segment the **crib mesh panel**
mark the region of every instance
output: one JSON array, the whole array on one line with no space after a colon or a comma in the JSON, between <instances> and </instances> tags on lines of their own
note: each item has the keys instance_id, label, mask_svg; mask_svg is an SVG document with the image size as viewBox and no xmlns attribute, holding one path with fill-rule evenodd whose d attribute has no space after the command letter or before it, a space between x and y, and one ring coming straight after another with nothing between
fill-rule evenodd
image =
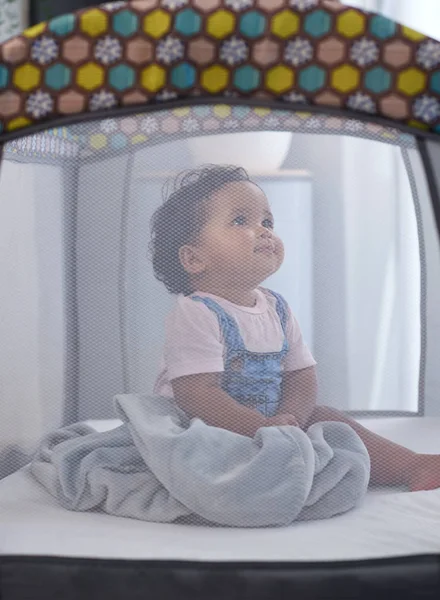
<instances>
[{"instance_id":1,"label":"crib mesh panel","mask_svg":"<svg viewBox=\"0 0 440 600\"><path fill-rule=\"evenodd\" d=\"M256 110L249 125L223 108L199 107L73 125L66 130L54 130L5 144L0 182L0 384L1 394L0 477L9 476L28 462L48 432L85 422L101 431L119 426L120 418L141 419L138 412L154 393L158 376L172 352L164 355L167 319L179 302L155 276L150 249L152 216L172 191L189 180L175 177L191 169L195 195L202 193L198 208L178 227L193 232L186 242L191 248L201 243L197 235L216 235L224 253L226 248L222 235L233 235L242 227L243 245L234 256L230 252L231 276L217 279L205 264L216 264L212 242L204 255L184 254L192 266L180 270L180 282L213 294L249 306L259 328L252 290L258 284L280 293L288 303L316 366L318 378L317 404L367 419L415 415L423 419L426 364L434 358L426 354L426 309L428 281L424 219L429 218L429 197L415 165L420 159L412 136L351 120ZM56 498L67 508L97 510L125 516L136 516L124 498L124 471L142 476L146 455L132 447L119 466L120 487L114 499L100 490L95 498L73 506L68 499L75 473ZM171 383L160 388L169 392L158 415L172 407L190 432L203 424L185 418L206 415L204 427L217 432L232 427L220 408L209 410L210 394L200 403L201 383L192 377L196 398L168 400L177 388ZM206 359L215 375L219 370L214 348L223 347L221 358L226 362L226 333L216 315L205 303L202 323L208 323ZM209 175L201 188L194 183L203 164L243 166L247 173L216 188ZM277 271L273 254L271 225L256 224L252 204L270 207L286 256ZM250 458L239 444L253 444L243 433L226 446L222 436L218 444L224 455L224 463L214 462L218 470ZM277 355L284 337L278 321L276 343L248 331L240 332L253 353ZM290 344L299 354L288 359L301 371L313 369L305 349L301 363L298 329L288 332ZM239 212L245 210L214 230L208 226L217 208L228 202ZM268 418L274 416L260 407L269 401L259 387L253 398L241 398L239 404ZM283 400L292 413L292 398L304 399L311 394L300 376L297 389L284 390ZM173 514L178 521L190 522L194 513L178 497ZM199 472L192 480L194 498L204 494L207 479ZM249 255L249 245L264 239L270 245ZM190 370L179 382L197 374L197 365L187 366L183 356L181 368ZM102 472L90 474L90 487L103 485ZM165 510L155 512L152 520L173 520ZM245 359L241 356L232 366L242 377ZM195 447L186 458L191 469L199 451ZM215 392L225 391L225 376L219 375ZM124 411L115 408L114 397L124 395ZM325 510L318 516L308 507L304 518L325 518ZM144 414L146 429L159 417ZM86 430L70 429L66 437L73 438ZM221 499L216 524L223 524ZM112 457L108 454L103 461L111 472ZM366 484L351 474L353 486ZM357 496L358 490L347 488L347 495ZM42 480L45 476L38 467L35 474ZM43 460L49 461L50 443ZM86 460L80 452L76 461ZM286 469L285 463L273 469Z\"/></svg>"}]
</instances>

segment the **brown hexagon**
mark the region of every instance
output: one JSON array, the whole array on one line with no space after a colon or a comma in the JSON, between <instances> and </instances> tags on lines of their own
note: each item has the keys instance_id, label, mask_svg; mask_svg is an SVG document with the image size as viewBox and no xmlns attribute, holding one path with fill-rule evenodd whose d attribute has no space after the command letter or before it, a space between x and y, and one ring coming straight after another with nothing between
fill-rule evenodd
<instances>
[{"instance_id":1,"label":"brown hexagon","mask_svg":"<svg viewBox=\"0 0 440 600\"><path fill-rule=\"evenodd\" d=\"M28 51L29 43L27 39L21 38L15 38L5 42L2 46L2 53L3 61L7 63L14 64L22 61L26 58Z\"/></svg>"},{"instance_id":2,"label":"brown hexagon","mask_svg":"<svg viewBox=\"0 0 440 600\"><path fill-rule=\"evenodd\" d=\"M155 8L158 6L159 2L158 0L135 0L130 3L130 9L133 9L138 10L142 12L148 10L152 10L150 9Z\"/></svg>"},{"instance_id":3,"label":"brown hexagon","mask_svg":"<svg viewBox=\"0 0 440 600\"><path fill-rule=\"evenodd\" d=\"M396 94L391 94L380 100L380 109L384 115L392 118L399 119L404 119L409 117L410 113L408 103L405 99L400 96Z\"/></svg>"},{"instance_id":4,"label":"brown hexagon","mask_svg":"<svg viewBox=\"0 0 440 600\"><path fill-rule=\"evenodd\" d=\"M77 64L84 61L90 57L90 44L88 40L81 36L77 35L65 41L62 48L62 55L65 60L73 64Z\"/></svg>"},{"instance_id":5,"label":"brown hexagon","mask_svg":"<svg viewBox=\"0 0 440 600\"><path fill-rule=\"evenodd\" d=\"M220 0L194 0L194 7L204 12L209 12L219 7L220 4Z\"/></svg>"},{"instance_id":6,"label":"brown hexagon","mask_svg":"<svg viewBox=\"0 0 440 600\"><path fill-rule=\"evenodd\" d=\"M176 133L179 129L179 121L176 117L170 116L168 116L162 121L161 128L163 132L168 133Z\"/></svg>"},{"instance_id":7,"label":"brown hexagon","mask_svg":"<svg viewBox=\"0 0 440 600\"><path fill-rule=\"evenodd\" d=\"M126 56L128 60L135 64L143 64L151 61L153 57L153 46L151 42L147 40L142 37L137 37L127 42Z\"/></svg>"},{"instance_id":8,"label":"brown hexagon","mask_svg":"<svg viewBox=\"0 0 440 600\"><path fill-rule=\"evenodd\" d=\"M14 92L10 91L5 92L0 94L0 117L9 117L15 114L19 111L20 107L20 95Z\"/></svg>"},{"instance_id":9,"label":"brown hexagon","mask_svg":"<svg viewBox=\"0 0 440 600\"><path fill-rule=\"evenodd\" d=\"M318 46L317 57L320 62L327 65L334 65L340 62L344 59L345 55L346 48L345 44L342 40L335 37L331 37L322 42Z\"/></svg>"},{"instance_id":10,"label":"brown hexagon","mask_svg":"<svg viewBox=\"0 0 440 600\"><path fill-rule=\"evenodd\" d=\"M284 0L257 0L257 7L262 9L270 13L281 8L284 4Z\"/></svg>"},{"instance_id":11,"label":"brown hexagon","mask_svg":"<svg viewBox=\"0 0 440 600\"><path fill-rule=\"evenodd\" d=\"M122 104L127 105L137 104L141 104L147 102L148 98L148 96L138 91L133 91L124 95L122 99Z\"/></svg>"},{"instance_id":12,"label":"brown hexagon","mask_svg":"<svg viewBox=\"0 0 440 600\"><path fill-rule=\"evenodd\" d=\"M347 9L347 6L337 0L322 0L322 4L324 8L333 12L340 12Z\"/></svg>"},{"instance_id":13,"label":"brown hexagon","mask_svg":"<svg viewBox=\"0 0 440 600\"><path fill-rule=\"evenodd\" d=\"M384 62L389 65L395 68L406 66L410 63L412 55L412 49L410 45L405 42L401 40L397 40L389 43L385 45L384 54Z\"/></svg>"},{"instance_id":14,"label":"brown hexagon","mask_svg":"<svg viewBox=\"0 0 440 600\"><path fill-rule=\"evenodd\" d=\"M197 64L202 65L208 64L212 62L215 56L215 45L210 41L205 38L199 38L194 40L189 43L189 47L188 54L189 58Z\"/></svg>"},{"instance_id":15,"label":"brown hexagon","mask_svg":"<svg viewBox=\"0 0 440 600\"><path fill-rule=\"evenodd\" d=\"M63 114L67 114L78 113L84 110L85 106L86 99L85 95L81 94L78 92L70 90L61 94L58 98L58 108L59 112Z\"/></svg>"},{"instance_id":16,"label":"brown hexagon","mask_svg":"<svg viewBox=\"0 0 440 600\"><path fill-rule=\"evenodd\" d=\"M338 95L334 93L329 91L325 91L315 97L315 102L318 104L332 106L340 107L342 104L342 98Z\"/></svg>"},{"instance_id":17,"label":"brown hexagon","mask_svg":"<svg viewBox=\"0 0 440 600\"><path fill-rule=\"evenodd\" d=\"M252 57L256 64L263 67L276 63L279 59L279 44L273 40L265 39L254 44L252 53Z\"/></svg>"}]
</instances>

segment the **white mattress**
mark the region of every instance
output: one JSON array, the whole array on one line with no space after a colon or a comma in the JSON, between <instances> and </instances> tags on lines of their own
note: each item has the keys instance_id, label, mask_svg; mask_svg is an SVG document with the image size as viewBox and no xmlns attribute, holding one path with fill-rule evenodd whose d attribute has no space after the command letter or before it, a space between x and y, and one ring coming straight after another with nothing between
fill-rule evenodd
<instances>
[{"instance_id":1,"label":"white mattress","mask_svg":"<svg viewBox=\"0 0 440 600\"><path fill-rule=\"evenodd\" d=\"M318 561L367 559L436 553L440 553L440 491L413 493L391 490L370 492L361 507L345 515L325 521L296 524L288 528L256 530L230 529L146 523L99 514L73 513L62 509L30 476L26 468L0 482L0 554L139 559L225 561ZM363 423L379 433L420 452L440 453L440 419L415 419L370 420ZM104 429L112 424L100 423L97 428Z\"/></svg>"}]
</instances>

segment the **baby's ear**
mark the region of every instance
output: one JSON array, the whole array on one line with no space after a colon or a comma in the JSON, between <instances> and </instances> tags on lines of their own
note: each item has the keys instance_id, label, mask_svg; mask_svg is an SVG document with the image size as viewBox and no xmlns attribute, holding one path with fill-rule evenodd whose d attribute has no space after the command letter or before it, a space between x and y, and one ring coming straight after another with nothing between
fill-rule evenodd
<instances>
[{"instance_id":1,"label":"baby's ear","mask_svg":"<svg viewBox=\"0 0 440 600\"><path fill-rule=\"evenodd\" d=\"M200 274L204 271L205 267L205 263L202 258L201 254L195 246L189 245L183 245L179 250L179 259L182 266L187 273L191 275L196 275Z\"/></svg>"}]
</instances>

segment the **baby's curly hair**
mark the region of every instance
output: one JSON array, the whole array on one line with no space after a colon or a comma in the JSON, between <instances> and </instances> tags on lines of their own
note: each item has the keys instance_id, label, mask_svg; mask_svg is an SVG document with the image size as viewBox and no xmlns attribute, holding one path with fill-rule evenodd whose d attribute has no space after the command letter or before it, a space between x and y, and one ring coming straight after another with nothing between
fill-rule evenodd
<instances>
[{"instance_id":1,"label":"baby's curly hair","mask_svg":"<svg viewBox=\"0 0 440 600\"><path fill-rule=\"evenodd\" d=\"M170 293L188 295L193 292L190 278L182 266L179 257L179 250L182 246L195 242L208 216L207 204L213 193L229 183L245 181L249 181L249 176L243 168L230 165L221 166L217 165L206 165L199 168L181 173L171 184L167 184L164 190L164 201L154 214L151 223L151 234L150 249L154 272L157 279L164 283Z\"/></svg>"}]
</instances>

